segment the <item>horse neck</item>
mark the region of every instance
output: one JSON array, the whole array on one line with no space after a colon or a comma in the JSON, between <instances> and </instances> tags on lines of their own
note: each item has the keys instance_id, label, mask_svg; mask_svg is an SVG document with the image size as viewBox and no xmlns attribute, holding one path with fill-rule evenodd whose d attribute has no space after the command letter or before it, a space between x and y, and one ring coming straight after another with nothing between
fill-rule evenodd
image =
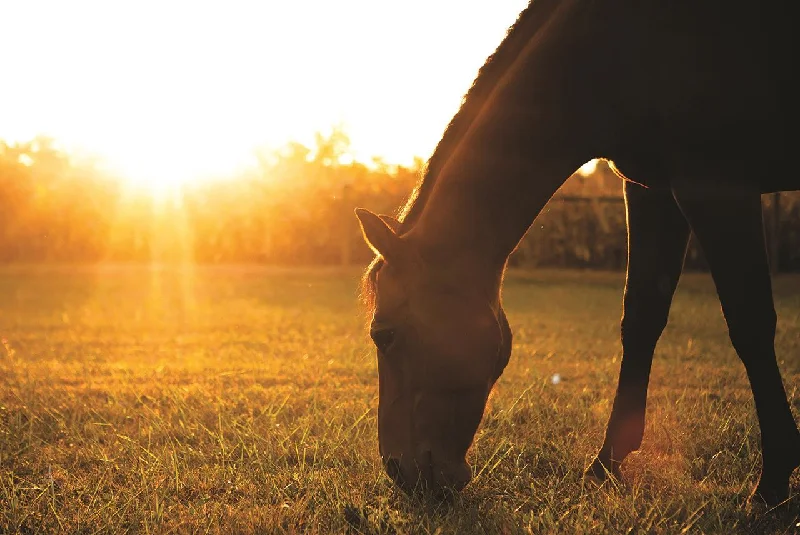
<instances>
[{"instance_id":1,"label":"horse neck","mask_svg":"<svg viewBox=\"0 0 800 535\"><path fill-rule=\"evenodd\" d=\"M580 129L570 118L570 114L549 110L545 113L520 113L521 108L513 93L506 98L497 97L463 139L441 171L413 227L406 235L427 261L453 271L454 277L463 272L470 283L475 280L474 272L498 279L491 285L498 288L508 258L536 217L560 186L584 163L597 155L597 149L590 140L579 135ZM520 87L520 98L526 92Z\"/></svg>"},{"instance_id":2,"label":"horse neck","mask_svg":"<svg viewBox=\"0 0 800 535\"><path fill-rule=\"evenodd\" d=\"M514 151L483 154L465 145L459 157L449 163L445 171L439 179L416 224L408 234L408 239L415 243L426 259L443 263L457 263L468 262L481 265L491 270L502 270L508 258L542 209L566 179L584 162L581 157L555 153L551 149L524 155Z\"/></svg>"},{"instance_id":3,"label":"horse neck","mask_svg":"<svg viewBox=\"0 0 800 535\"><path fill-rule=\"evenodd\" d=\"M576 20L593 22L580 11L581 2L561 2L553 6L547 22L537 29L510 65L495 81L494 89L479 102L479 112L452 149L435 177L435 181L407 237L421 252L424 259L458 271L464 265L502 275L507 259L543 207L565 180L582 164L606 151L598 142L612 129L609 117L597 112L598 90L581 91L598 63L592 51L597 48L596 40L585 36L590 32L572 30Z\"/></svg>"}]
</instances>

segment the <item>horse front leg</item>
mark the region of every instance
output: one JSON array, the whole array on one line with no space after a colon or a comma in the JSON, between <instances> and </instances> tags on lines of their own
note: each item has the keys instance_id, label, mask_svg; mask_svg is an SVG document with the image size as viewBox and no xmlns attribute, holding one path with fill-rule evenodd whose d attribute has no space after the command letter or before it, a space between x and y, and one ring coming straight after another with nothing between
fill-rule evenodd
<instances>
[{"instance_id":1,"label":"horse front leg","mask_svg":"<svg viewBox=\"0 0 800 535\"><path fill-rule=\"evenodd\" d=\"M733 346L744 365L754 397L761 432L762 454L762 475L752 496L772 507L788 499L790 475L800 464L800 436L787 399L777 361L774 346L777 319L773 301L770 274L765 243L760 191L752 187L687 181L673 183L674 195L698 238L709 264Z\"/></svg>"},{"instance_id":2,"label":"horse front leg","mask_svg":"<svg viewBox=\"0 0 800 535\"><path fill-rule=\"evenodd\" d=\"M630 182L625 182L625 195L628 235L628 264L621 325L622 357L618 385L604 441L600 451L584 475L593 481L604 481L609 474L620 477L619 467L627 455L640 447L644 431L647 392L652 361L656 344L667 322L671 301L681 273L690 231L689 227L669 190L648 189Z\"/></svg>"}]
</instances>

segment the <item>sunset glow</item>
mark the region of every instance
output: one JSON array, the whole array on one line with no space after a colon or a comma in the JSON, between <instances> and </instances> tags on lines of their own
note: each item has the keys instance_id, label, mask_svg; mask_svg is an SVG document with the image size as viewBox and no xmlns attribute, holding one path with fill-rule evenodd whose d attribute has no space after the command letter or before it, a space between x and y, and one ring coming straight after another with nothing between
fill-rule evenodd
<instances>
[{"instance_id":1,"label":"sunset glow","mask_svg":"<svg viewBox=\"0 0 800 535\"><path fill-rule=\"evenodd\" d=\"M255 147L277 147L292 139L309 144L314 132L340 124L351 137L353 157L364 162L377 155L392 163L410 163L415 155L427 158L487 55L492 52L527 1L511 0L479 4L444 0L431 3L418 0L400 3L349 0L334 3L305 0L294 2L144 2L128 3L81 0L70 2L34 0L4 4L0 25L0 47L4 52L4 83L0 92L0 140L15 141L45 133L68 147L101 156L109 166L131 182L161 188L227 173L250 164Z\"/></svg>"}]
</instances>

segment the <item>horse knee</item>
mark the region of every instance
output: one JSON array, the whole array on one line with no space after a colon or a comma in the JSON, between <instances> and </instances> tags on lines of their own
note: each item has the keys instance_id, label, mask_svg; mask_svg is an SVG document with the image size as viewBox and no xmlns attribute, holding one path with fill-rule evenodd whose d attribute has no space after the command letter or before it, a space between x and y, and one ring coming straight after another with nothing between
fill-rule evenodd
<instances>
[{"instance_id":1,"label":"horse knee","mask_svg":"<svg viewBox=\"0 0 800 535\"><path fill-rule=\"evenodd\" d=\"M742 361L747 365L754 360L761 361L766 357L765 353L774 355L774 344L777 322L777 317L774 307L769 307L757 312L751 309L743 311L742 313L726 314L726 321L728 325L729 336L733 346Z\"/></svg>"},{"instance_id":2,"label":"horse knee","mask_svg":"<svg viewBox=\"0 0 800 535\"><path fill-rule=\"evenodd\" d=\"M656 295L655 298L642 302L635 303L626 301L625 308L621 322L621 334L623 349L642 349L649 350L653 349L667 324L670 304L669 300Z\"/></svg>"}]
</instances>

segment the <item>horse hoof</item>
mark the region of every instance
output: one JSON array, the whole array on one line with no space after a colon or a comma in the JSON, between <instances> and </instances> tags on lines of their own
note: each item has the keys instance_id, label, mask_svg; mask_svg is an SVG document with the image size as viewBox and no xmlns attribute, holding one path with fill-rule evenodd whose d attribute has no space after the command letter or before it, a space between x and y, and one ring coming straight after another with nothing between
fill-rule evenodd
<instances>
[{"instance_id":1,"label":"horse hoof","mask_svg":"<svg viewBox=\"0 0 800 535\"><path fill-rule=\"evenodd\" d=\"M610 481L619 485L622 481L622 476L619 467L619 463L611 461L611 467L599 460L599 458L595 458L592 463L585 471L583 477L586 482L599 487Z\"/></svg>"},{"instance_id":2,"label":"horse hoof","mask_svg":"<svg viewBox=\"0 0 800 535\"><path fill-rule=\"evenodd\" d=\"M588 471L586 471L583 477L584 481L589 484L596 487L600 487L608 481L608 478L602 478Z\"/></svg>"},{"instance_id":3,"label":"horse hoof","mask_svg":"<svg viewBox=\"0 0 800 535\"><path fill-rule=\"evenodd\" d=\"M775 469L771 470L763 470L759 480L758 484L751 495L748 499L748 508L755 512L769 512L773 510L782 510L787 509L789 501L790 490L789 481L797 463L792 463L791 466L782 470Z\"/></svg>"}]
</instances>

